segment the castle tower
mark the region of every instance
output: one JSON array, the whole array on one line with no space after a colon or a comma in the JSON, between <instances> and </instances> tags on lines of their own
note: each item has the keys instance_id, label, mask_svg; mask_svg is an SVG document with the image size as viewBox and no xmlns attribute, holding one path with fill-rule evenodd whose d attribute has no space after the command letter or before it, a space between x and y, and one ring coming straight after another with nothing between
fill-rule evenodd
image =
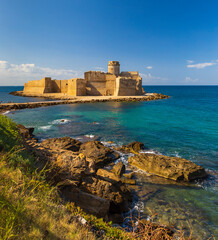
<instances>
[{"instance_id":1,"label":"castle tower","mask_svg":"<svg viewBox=\"0 0 218 240\"><path fill-rule=\"evenodd\" d=\"M119 61L109 61L108 67L108 71L109 73L114 74L117 76L119 76L120 72L120 66Z\"/></svg>"}]
</instances>

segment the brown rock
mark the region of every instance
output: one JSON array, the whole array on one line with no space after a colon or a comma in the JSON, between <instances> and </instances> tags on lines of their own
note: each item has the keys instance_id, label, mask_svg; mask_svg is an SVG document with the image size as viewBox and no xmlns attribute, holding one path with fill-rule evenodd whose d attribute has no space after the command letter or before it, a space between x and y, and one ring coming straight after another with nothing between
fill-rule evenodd
<instances>
[{"instance_id":1,"label":"brown rock","mask_svg":"<svg viewBox=\"0 0 218 240\"><path fill-rule=\"evenodd\" d=\"M130 191L125 185L120 182L116 183L109 182L95 177L89 176L90 177L83 178L83 181L80 187L81 190L98 196L106 199L110 200L110 212L113 213L121 213L124 211L128 211L130 206L129 205L131 200L132 200Z\"/></svg>"},{"instance_id":2,"label":"brown rock","mask_svg":"<svg viewBox=\"0 0 218 240\"><path fill-rule=\"evenodd\" d=\"M120 151L128 153L134 153L134 154L138 153L142 150L144 149L144 144L141 142L136 141L131 143L130 143L121 147L122 148L117 148L118 151Z\"/></svg>"},{"instance_id":3,"label":"brown rock","mask_svg":"<svg viewBox=\"0 0 218 240\"><path fill-rule=\"evenodd\" d=\"M111 214L109 217L109 221L112 221L113 223L122 224L124 220L124 219L121 214Z\"/></svg>"},{"instance_id":4,"label":"brown rock","mask_svg":"<svg viewBox=\"0 0 218 240\"><path fill-rule=\"evenodd\" d=\"M133 177L134 173L135 172L133 172L129 173L123 174L123 178L124 177L128 179L131 179Z\"/></svg>"},{"instance_id":5,"label":"brown rock","mask_svg":"<svg viewBox=\"0 0 218 240\"><path fill-rule=\"evenodd\" d=\"M97 167L101 167L119 158L119 154L115 152L111 149L103 145L101 142L97 141L89 141L91 142L87 142L81 145L80 150L80 152L84 154L86 157L91 158L94 160Z\"/></svg>"},{"instance_id":6,"label":"brown rock","mask_svg":"<svg viewBox=\"0 0 218 240\"><path fill-rule=\"evenodd\" d=\"M74 202L77 206L78 206L84 210L86 212L90 214L92 214L98 217L101 217L106 218L108 214L110 205L110 201L104 198L93 195L82 191L77 188L73 188L69 186L65 187L61 190L66 200Z\"/></svg>"},{"instance_id":7,"label":"brown rock","mask_svg":"<svg viewBox=\"0 0 218 240\"><path fill-rule=\"evenodd\" d=\"M45 147L48 147L52 149L64 149L76 152L79 151L81 143L81 142L75 139L73 139L69 137L62 137L60 138L55 138L47 139L43 141L42 141L41 145Z\"/></svg>"},{"instance_id":8,"label":"brown rock","mask_svg":"<svg viewBox=\"0 0 218 240\"><path fill-rule=\"evenodd\" d=\"M188 160L182 158L174 157L170 157L161 155L149 154L137 154L137 155L129 157L129 163L134 166L145 171L159 176L177 181L190 181L201 178L206 177L206 173L203 167L199 166L192 162Z\"/></svg>"},{"instance_id":9,"label":"brown rock","mask_svg":"<svg viewBox=\"0 0 218 240\"><path fill-rule=\"evenodd\" d=\"M17 125L17 126L19 130L20 134L23 138L28 138L29 139L33 137L33 134L34 128L27 128L24 126L20 124Z\"/></svg>"},{"instance_id":10,"label":"brown rock","mask_svg":"<svg viewBox=\"0 0 218 240\"><path fill-rule=\"evenodd\" d=\"M134 179L132 179L122 178L121 181L126 184L135 185L136 184L136 180Z\"/></svg>"},{"instance_id":11,"label":"brown rock","mask_svg":"<svg viewBox=\"0 0 218 240\"><path fill-rule=\"evenodd\" d=\"M90 164L83 155L79 154L79 155L74 154L70 151L64 151L57 155L59 156L53 158L52 162L52 166L55 167L56 171L56 178L58 178L58 181L62 181L67 179L79 181L85 176L89 174L91 174L95 171L90 167Z\"/></svg>"},{"instance_id":12,"label":"brown rock","mask_svg":"<svg viewBox=\"0 0 218 240\"><path fill-rule=\"evenodd\" d=\"M115 165L114 166L112 170L115 174L116 175L119 177L125 172L125 166L122 162L121 160L120 162Z\"/></svg>"},{"instance_id":13,"label":"brown rock","mask_svg":"<svg viewBox=\"0 0 218 240\"><path fill-rule=\"evenodd\" d=\"M96 171L96 175L97 175L103 178L107 181L110 180L108 181L112 180L118 182L120 181L120 178L118 177L112 172L105 169L98 169L97 173Z\"/></svg>"}]
</instances>

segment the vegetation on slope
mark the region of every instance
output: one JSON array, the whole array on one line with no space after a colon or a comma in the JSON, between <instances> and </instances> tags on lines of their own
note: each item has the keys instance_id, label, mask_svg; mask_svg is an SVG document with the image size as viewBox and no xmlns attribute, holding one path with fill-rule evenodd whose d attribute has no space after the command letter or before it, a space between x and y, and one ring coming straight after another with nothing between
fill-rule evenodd
<instances>
[{"instance_id":1,"label":"vegetation on slope","mask_svg":"<svg viewBox=\"0 0 218 240\"><path fill-rule=\"evenodd\" d=\"M0 239L95 239L95 236L86 229L77 224L75 221L71 221L71 214L67 208L62 204L56 188L49 185L45 179L45 171L37 172L34 167L34 158L28 154L22 145L22 140L19 135L19 132L15 124L11 120L4 116L0 116L0 202Z\"/></svg>"},{"instance_id":2,"label":"vegetation on slope","mask_svg":"<svg viewBox=\"0 0 218 240\"><path fill-rule=\"evenodd\" d=\"M72 203L64 203L59 196L58 190L55 186L51 186L46 178L46 170L37 171L35 164L36 159L27 151L22 143L23 142L16 124L6 117L0 114L0 239L92 239L144 239L153 240L164 239L168 240L173 239L172 235L172 231L166 228L158 226L149 221L139 221L137 227L131 233L118 228L112 227L112 223L108 223L91 215L86 214ZM86 219L86 224L83 226L77 217ZM180 234L180 240L185 238Z\"/></svg>"}]
</instances>

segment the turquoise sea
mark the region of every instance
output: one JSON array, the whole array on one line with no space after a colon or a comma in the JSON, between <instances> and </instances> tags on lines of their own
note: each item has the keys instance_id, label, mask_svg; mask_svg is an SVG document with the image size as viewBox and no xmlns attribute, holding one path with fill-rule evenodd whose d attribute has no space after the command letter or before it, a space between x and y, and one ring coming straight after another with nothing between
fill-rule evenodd
<instances>
[{"instance_id":1,"label":"turquoise sea","mask_svg":"<svg viewBox=\"0 0 218 240\"><path fill-rule=\"evenodd\" d=\"M147 102L134 102L130 103L126 102L94 103L63 105L31 109L27 109L7 113L7 116L19 123L23 124L28 127L34 127L36 136L40 139L55 137L68 136L81 139L85 136L93 139L97 136L102 142L113 141L117 145L125 144L135 140L143 142L151 151L155 151L169 156L177 156L186 158L206 168L210 176L202 182L196 182L189 186L177 185L172 182L156 178L150 181L145 173L139 173L138 184L141 189L141 194L136 198L135 205L144 215L151 215L156 214L155 220L161 223L173 225L188 232L192 232L194 237L200 239L206 239L212 234L218 239L217 225L218 227L218 165L218 86L144 86L145 92L156 92L169 95L169 99ZM32 101L39 101L39 99L18 97L8 95L8 92L13 91L20 90L20 87L0 87L0 101L6 102L11 101L19 102ZM154 192L150 197L144 196L147 195L142 193L150 189ZM121 159L126 163L128 156L124 155ZM59 121L65 119L64 123Z\"/></svg>"}]
</instances>

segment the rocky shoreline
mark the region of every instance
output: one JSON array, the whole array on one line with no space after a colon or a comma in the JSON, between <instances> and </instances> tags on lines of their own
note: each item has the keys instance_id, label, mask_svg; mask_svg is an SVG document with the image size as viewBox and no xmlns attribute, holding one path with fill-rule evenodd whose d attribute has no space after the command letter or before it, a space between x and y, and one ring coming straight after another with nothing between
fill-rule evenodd
<instances>
[{"instance_id":1,"label":"rocky shoreline","mask_svg":"<svg viewBox=\"0 0 218 240\"><path fill-rule=\"evenodd\" d=\"M148 101L164 99L169 98L169 96L161 94L155 93L146 94L142 96L121 96L117 97L111 96L93 96L75 97L71 97L66 95L60 94L36 94L38 95L30 94L25 94L21 91L16 91L18 92L14 92L10 93L10 94L18 96L27 97L33 97L44 98L55 99L57 100L45 101L38 102L16 103L1 103L0 106L0 111L2 112L8 110L13 110L29 108L35 108L49 106L65 104L85 103L104 102L131 102L144 101Z\"/></svg>"},{"instance_id":2,"label":"rocky shoreline","mask_svg":"<svg viewBox=\"0 0 218 240\"><path fill-rule=\"evenodd\" d=\"M28 129L21 125L17 125L24 140L24 143L27 149L36 156L38 168L42 170L45 166L48 170L47 176L59 190L63 198L67 201L73 202L80 207L86 212L119 224L123 222L123 213L127 212L131 209L133 200L133 193L137 188L137 178L132 171L126 171L126 166L119 160L121 152L133 154L129 158L128 168L133 169L135 168L145 170L147 173L171 180L177 184L187 183L195 180L205 178L207 175L204 169L192 162L185 159L145 153L140 152L145 148L142 142L134 142L119 148L114 149L104 146L100 141L93 141L83 142L67 137L46 139L39 143L33 136L33 129ZM153 193L149 188L146 194L150 197Z\"/></svg>"}]
</instances>

